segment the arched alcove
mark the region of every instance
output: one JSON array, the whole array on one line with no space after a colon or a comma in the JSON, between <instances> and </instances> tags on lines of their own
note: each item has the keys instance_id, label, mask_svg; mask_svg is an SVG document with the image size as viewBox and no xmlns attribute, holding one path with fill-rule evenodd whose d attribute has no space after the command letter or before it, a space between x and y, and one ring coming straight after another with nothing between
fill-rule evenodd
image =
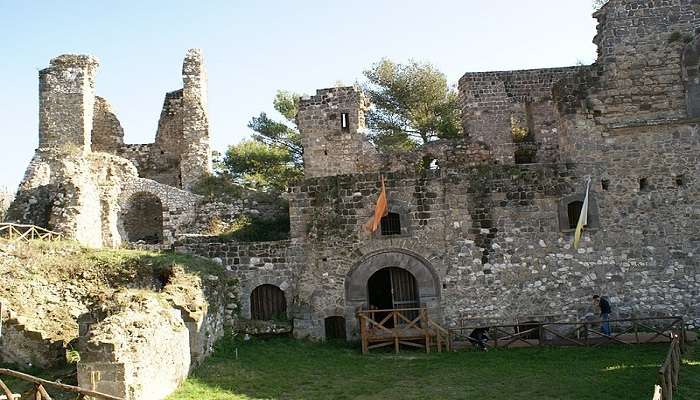
<instances>
[{"instance_id":1,"label":"arched alcove","mask_svg":"<svg viewBox=\"0 0 700 400\"><path fill-rule=\"evenodd\" d=\"M124 228L127 236L127 240L131 242L162 243L163 239L163 206L161 201L156 195L146 192L138 192L131 196L124 214Z\"/></svg>"}]
</instances>

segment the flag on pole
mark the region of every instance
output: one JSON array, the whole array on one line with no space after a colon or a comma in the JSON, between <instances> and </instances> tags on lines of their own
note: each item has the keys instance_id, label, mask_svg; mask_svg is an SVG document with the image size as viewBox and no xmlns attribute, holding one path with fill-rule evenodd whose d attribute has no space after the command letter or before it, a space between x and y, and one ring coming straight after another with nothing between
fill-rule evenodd
<instances>
[{"instance_id":1,"label":"flag on pole","mask_svg":"<svg viewBox=\"0 0 700 400\"><path fill-rule=\"evenodd\" d=\"M589 201L590 178L588 178L586 192L580 215L578 221L575 232L574 243L574 248L578 249L584 226L587 226L588 205Z\"/></svg>"},{"instance_id":2,"label":"flag on pole","mask_svg":"<svg viewBox=\"0 0 700 400\"><path fill-rule=\"evenodd\" d=\"M380 227L381 223L381 219L388 214L388 204L383 175L381 178L381 191L376 204L374 214L372 218L364 225L365 230L369 232L374 232Z\"/></svg>"}]
</instances>

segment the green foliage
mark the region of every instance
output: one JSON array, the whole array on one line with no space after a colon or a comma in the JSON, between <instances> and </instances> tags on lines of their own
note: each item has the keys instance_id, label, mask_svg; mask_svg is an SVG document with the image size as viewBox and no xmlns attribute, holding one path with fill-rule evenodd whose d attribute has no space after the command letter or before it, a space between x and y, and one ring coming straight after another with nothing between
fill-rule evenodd
<instances>
[{"instance_id":1,"label":"green foliage","mask_svg":"<svg viewBox=\"0 0 700 400\"><path fill-rule=\"evenodd\" d=\"M462 135L457 91L452 87L448 86L446 77L431 64L412 61L407 64L398 64L384 58L364 73L369 83L364 86L374 106L368 113L367 118L372 140L379 149L410 149L438 138L456 138Z\"/></svg>"},{"instance_id":2,"label":"green foliage","mask_svg":"<svg viewBox=\"0 0 700 400\"><path fill-rule=\"evenodd\" d=\"M289 239L290 229L290 221L288 215L282 215L275 218L264 218L255 216L243 215L236 219L227 232L225 232L219 235L223 240L245 242L255 242L285 240Z\"/></svg>"},{"instance_id":3,"label":"green foliage","mask_svg":"<svg viewBox=\"0 0 700 400\"><path fill-rule=\"evenodd\" d=\"M274 189L285 191L291 181L301 178L303 172L294 162L292 153L283 147L270 145L254 140L245 140L240 143L229 147L226 153L224 161L226 174L248 186L261 189Z\"/></svg>"},{"instance_id":4,"label":"green foliage","mask_svg":"<svg viewBox=\"0 0 700 400\"><path fill-rule=\"evenodd\" d=\"M519 399L568 399L587 400L650 399L659 367L668 351L668 344L622 346L614 345L595 348L528 348L482 352L466 351L426 354L419 351L407 351L395 356L390 348L385 351L375 350L369 355L360 355L359 345L320 344L283 338L243 341L227 336L217 344L213 356L195 371L169 400L318 399L478 399L482 400ZM685 361L681 369L679 399L696 399L700 389L700 366L697 355L684 354Z\"/></svg>"},{"instance_id":5,"label":"green foliage","mask_svg":"<svg viewBox=\"0 0 700 400\"><path fill-rule=\"evenodd\" d=\"M81 359L80 354L77 350L71 349L70 350L66 350L66 360L68 364L77 364Z\"/></svg>"},{"instance_id":6,"label":"green foliage","mask_svg":"<svg viewBox=\"0 0 700 400\"><path fill-rule=\"evenodd\" d=\"M294 92L278 91L273 102L274 108L284 117L286 121L276 121L270 118L264 112L252 118L247 126L257 133L252 135L253 140L247 140L228 148L220 165L221 170L225 172L243 184L260 189L272 189L285 191L291 182L303 176L303 165L301 139L295 122L300 96Z\"/></svg>"},{"instance_id":7,"label":"green foliage","mask_svg":"<svg viewBox=\"0 0 700 400\"><path fill-rule=\"evenodd\" d=\"M684 34L678 31L673 31L675 32L672 32L668 39L668 43L670 44L678 42L689 43L693 41L693 36L689 34Z\"/></svg>"},{"instance_id":8,"label":"green foliage","mask_svg":"<svg viewBox=\"0 0 700 400\"><path fill-rule=\"evenodd\" d=\"M193 192L204 196L209 200L220 199L227 200L240 198L242 194L242 188L237 184L228 176L224 174L217 175L209 175L204 177L197 182L192 189Z\"/></svg>"}]
</instances>

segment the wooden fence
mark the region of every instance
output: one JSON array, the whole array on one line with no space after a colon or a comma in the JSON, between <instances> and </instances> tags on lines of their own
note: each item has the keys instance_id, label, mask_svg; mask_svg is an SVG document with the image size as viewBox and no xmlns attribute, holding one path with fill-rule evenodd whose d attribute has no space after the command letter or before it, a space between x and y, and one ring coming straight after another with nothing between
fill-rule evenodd
<instances>
[{"instance_id":1,"label":"wooden fence","mask_svg":"<svg viewBox=\"0 0 700 400\"><path fill-rule=\"evenodd\" d=\"M50 381L12 370L0 368L0 376L8 376L32 383L34 387L28 398L32 400L52 400L46 389L47 388L55 389L64 392L73 393L77 394L77 399L85 399L88 397L101 400L125 400L121 398L85 389L78 387ZM3 395L0 395L0 399L20 399L19 395L13 393L0 378L0 390Z\"/></svg>"},{"instance_id":2,"label":"wooden fence","mask_svg":"<svg viewBox=\"0 0 700 400\"><path fill-rule=\"evenodd\" d=\"M658 372L657 385L655 386L655 390L653 400L672 400L674 390L676 390L678 386L678 379L681 363L681 352L682 348L680 339L677 335L672 341L668 352L664 362Z\"/></svg>"},{"instance_id":3,"label":"wooden fence","mask_svg":"<svg viewBox=\"0 0 700 400\"><path fill-rule=\"evenodd\" d=\"M424 348L428 354L432 345L436 345L438 352L442 352L443 346L447 351L451 350L451 343L450 332L429 318L427 308L406 308L404 309L370 310L357 312L357 316L360 326L360 333L362 344L362 351L364 355L371 349L393 345L397 354L401 345Z\"/></svg>"},{"instance_id":4,"label":"wooden fence","mask_svg":"<svg viewBox=\"0 0 700 400\"><path fill-rule=\"evenodd\" d=\"M0 223L0 237L10 241L33 240L46 240L50 241L59 240L64 236L62 234L33 225L28 225L8 223Z\"/></svg>"},{"instance_id":5,"label":"wooden fence","mask_svg":"<svg viewBox=\"0 0 700 400\"><path fill-rule=\"evenodd\" d=\"M487 344L493 347L503 347L562 346L589 346L594 347L610 343L635 344L671 341L676 331L681 346L685 345L685 329L682 317L662 317L615 319L604 321L556 322L539 322L531 321L524 324L461 326L450 330L453 338L469 343L469 334L476 328L487 328L491 339ZM599 328L603 322L609 323L614 332L609 335L603 333Z\"/></svg>"}]
</instances>

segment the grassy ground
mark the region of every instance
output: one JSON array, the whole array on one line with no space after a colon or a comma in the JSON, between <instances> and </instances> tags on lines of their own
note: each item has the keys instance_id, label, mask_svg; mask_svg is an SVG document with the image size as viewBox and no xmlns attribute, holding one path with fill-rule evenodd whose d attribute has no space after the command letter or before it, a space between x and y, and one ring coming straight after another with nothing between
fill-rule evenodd
<instances>
[{"instance_id":1,"label":"grassy ground","mask_svg":"<svg viewBox=\"0 0 700 400\"><path fill-rule=\"evenodd\" d=\"M325 399L575 399L579 400L630 399L651 399L657 371L669 346L665 344L630 346L611 346L603 348L538 348L489 351L485 353L469 351L426 355L418 352L403 352L397 356L390 353L377 353L363 357L356 349L342 345L316 344L288 339L255 340L244 343L226 337L219 345L214 356L198 369L169 400ZM683 366L682 390L676 399L700 399L700 359L691 353Z\"/></svg>"}]
</instances>

